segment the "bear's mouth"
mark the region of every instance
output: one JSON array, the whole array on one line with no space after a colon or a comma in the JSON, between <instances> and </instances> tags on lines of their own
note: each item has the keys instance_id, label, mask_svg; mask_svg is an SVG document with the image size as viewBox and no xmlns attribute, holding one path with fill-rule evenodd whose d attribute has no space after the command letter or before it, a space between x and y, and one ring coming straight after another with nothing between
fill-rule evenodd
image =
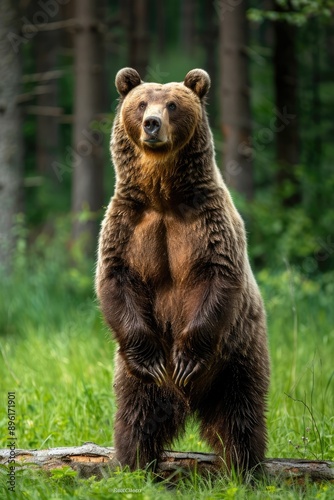
<instances>
[{"instance_id":1,"label":"bear's mouth","mask_svg":"<svg viewBox=\"0 0 334 500\"><path fill-rule=\"evenodd\" d=\"M155 148L161 146L165 144L165 142L161 141L159 138L155 137L152 137L148 138L143 140L145 141L142 141L150 147Z\"/></svg>"}]
</instances>

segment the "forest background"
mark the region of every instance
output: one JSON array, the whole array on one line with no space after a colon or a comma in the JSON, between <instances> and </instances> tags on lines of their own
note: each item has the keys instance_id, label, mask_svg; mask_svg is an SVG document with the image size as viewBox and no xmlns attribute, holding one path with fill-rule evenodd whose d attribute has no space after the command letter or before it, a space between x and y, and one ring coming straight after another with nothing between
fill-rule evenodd
<instances>
[{"instance_id":1,"label":"forest background","mask_svg":"<svg viewBox=\"0 0 334 500\"><path fill-rule=\"evenodd\" d=\"M289 1L248 3L240 0L150 2L150 0L97 2L66 0L3 2L1 16L1 164L1 193L0 246L2 267L10 266L17 227L23 224L29 234L29 244L33 244L41 235L53 237L56 219L70 219L69 247L84 239L88 257L94 254L99 225L105 206L113 191L114 176L109 153L109 137L117 100L114 79L117 70L126 65L135 67L145 81L182 81L187 71L200 66L209 72L212 82L208 103L208 114L214 132L218 163L247 223L251 255L255 266L281 266L284 261L297 265L308 277L332 270L334 248L331 203L333 188L333 68L334 50L331 2Z\"/></svg>"},{"instance_id":2,"label":"forest background","mask_svg":"<svg viewBox=\"0 0 334 500\"><path fill-rule=\"evenodd\" d=\"M121 0L0 0L0 276L0 348L3 361L2 394L17 390L19 409L18 425L21 447L72 445L89 440L111 445L114 404L111 387L114 345L100 317L94 294L94 269L99 225L115 184L109 150L110 133L117 103L114 81L116 72L125 65L137 68L143 80L159 82L182 81L188 71L198 66L208 71L212 82L207 108L215 142L217 161L246 224L250 258L266 302L273 369L269 419L271 455L333 458L333 381L334 209L333 205L334 173L333 117L334 113L334 1L266 0L193 0ZM194 439L184 442L183 448L206 449ZM74 403L67 408L54 379Z\"/></svg>"}]
</instances>

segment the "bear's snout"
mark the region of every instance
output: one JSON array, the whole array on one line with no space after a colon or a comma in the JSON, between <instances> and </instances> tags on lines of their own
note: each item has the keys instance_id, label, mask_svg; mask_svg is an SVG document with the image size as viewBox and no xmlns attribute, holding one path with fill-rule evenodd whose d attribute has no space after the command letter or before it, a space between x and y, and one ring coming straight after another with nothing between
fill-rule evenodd
<instances>
[{"instance_id":1,"label":"bear's snout","mask_svg":"<svg viewBox=\"0 0 334 500\"><path fill-rule=\"evenodd\" d=\"M156 116L150 116L145 119L143 123L143 127L148 136L153 137L151 138L156 138L160 130L162 123L160 118Z\"/></svg>"}]
</instances>

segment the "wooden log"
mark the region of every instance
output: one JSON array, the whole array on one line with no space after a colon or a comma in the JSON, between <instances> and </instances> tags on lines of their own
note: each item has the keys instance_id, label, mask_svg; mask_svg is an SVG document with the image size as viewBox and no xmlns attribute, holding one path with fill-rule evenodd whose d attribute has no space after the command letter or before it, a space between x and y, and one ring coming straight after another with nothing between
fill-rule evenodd
<instances>
[{"instance_id":1,"label":"wooden log","mask_svg":"<svg viewBox=\"0 0 334 500\"><path fill-rule=\"evenodd\" d=\"M63 447L40 450L29 450L17 449L13 451L6 449L0 449L0 465L13 465L10 461L15 457L15 469L30 468L41 468L47 471L57 468L68 466L77 471L80 477L89 477L93 475L100 477L110 473L118 464L115 458L114 448L100 446L93 443L88 443L77 447ZM296 480L299 484L306 481L317 482L329 481L334 484L334 462L298 459L292 458L271 458L265 460L263 464L263 471L268 478L274 478L284 480ZM162 460L159 464L157 473L161 476L166 478L177 473L183 474L195 469L200 473L217 473L219 461L216 455L209 453L166 451Z\"/></svg>"}]
</instances>

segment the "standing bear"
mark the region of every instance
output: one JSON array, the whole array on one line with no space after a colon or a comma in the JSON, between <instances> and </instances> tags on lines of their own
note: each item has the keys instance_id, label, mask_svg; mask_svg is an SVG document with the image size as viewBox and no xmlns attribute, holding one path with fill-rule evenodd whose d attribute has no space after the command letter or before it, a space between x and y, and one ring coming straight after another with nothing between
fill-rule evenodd
<instances>
[{"instance_id":1,"label":"standing bear","mask_svg":"<svg viewBox=\"0 0 334 500\"><path fill-rule=\"evenodd\" d=\"M243 472L251 469L264 459L266 446L265 410L269 381L269 366L265 314L262 300L248 260L244 224L234 205L215 162L213 141L205 109L205 99L210 86L209 74L200 69L190 70L182 83L144 83L134 69L124 68L116 75L116 85L120 98L111 136L111 153L116 172L116 187L101 228L96 279L96 290L104 317L115 337L119 347L116 359L115 386L118 407L115 425L115 448L118 461L132 470L156 464L162 457L164 448L168 447L184 428L187 415L194 414L199 418L201 435L219 456L223 467Z\"/></svg>"}]
</instances>

